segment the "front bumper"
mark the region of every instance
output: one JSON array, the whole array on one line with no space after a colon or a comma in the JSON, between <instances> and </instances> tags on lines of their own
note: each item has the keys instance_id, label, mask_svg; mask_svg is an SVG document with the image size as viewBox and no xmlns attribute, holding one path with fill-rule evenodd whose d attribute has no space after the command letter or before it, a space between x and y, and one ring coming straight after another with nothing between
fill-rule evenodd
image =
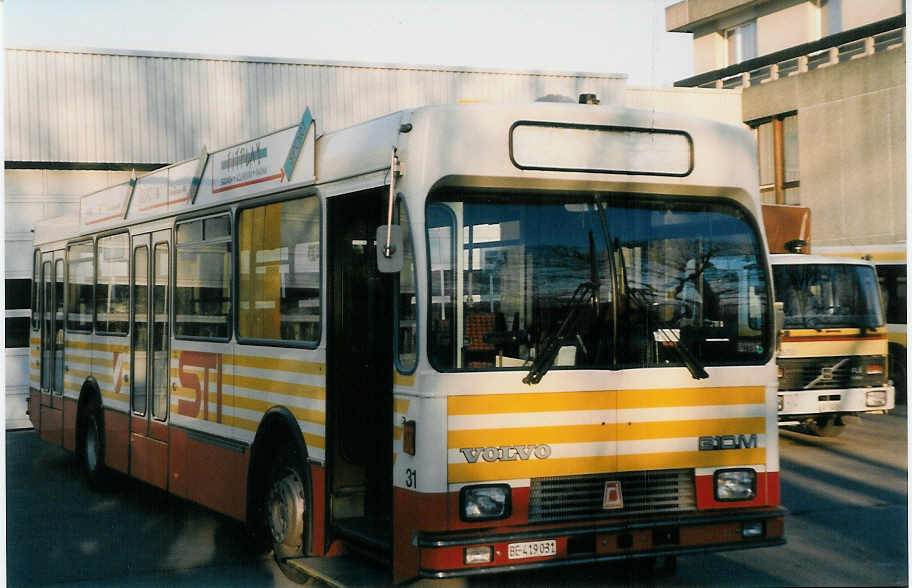
<instances>
[{"instance_id":1,"label":"front bumper","mask_svg":"<svg viewBox=\"0 0 912 588\"><path fill-rule=\"evenodd\" d=\"M789 391L778 391L778 415L780 421L789 421L801 416L810 416L826 414L855 414L876 411L889 410L895 408L895 391L892 385L864 388L832 389ZM885 403L881 404L878 399L885 397Z\"/></svg>"},{"instance_id":2,"label":"front bumper","mask_svg":"<svg viewBox=\"0 0 912 588\"><path fill-rule=\"evenodd\" d=\"M420 576L442 578L495 573L617 560L677 555L774 546L784 544L784 518L787 512L783 507L766 507L745 511L728 511L657 517L642 520L602 524L473 533L419 533L414 541L420 552ZM554 540L556 547L554 555L516 559L509 559L510 544ZM492 562L466 565L464 558L466 548L488 546L492 549ZM745 537L743 529L747 525L756 528L758 523L762 527L758 536Z\"/></svg>"}]
</instances>

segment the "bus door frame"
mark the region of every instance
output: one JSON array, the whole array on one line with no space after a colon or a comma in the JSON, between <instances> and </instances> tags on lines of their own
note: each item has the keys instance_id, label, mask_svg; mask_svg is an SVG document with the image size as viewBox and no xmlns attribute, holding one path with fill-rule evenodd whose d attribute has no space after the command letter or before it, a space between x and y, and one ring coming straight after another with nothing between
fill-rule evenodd
<instances>
[{"instance_id":1,"label":"bus door frame","mask_svg":"<svg viewBox=\"0 0 912 588\"><path fill-rule=\"evenodd\" d=\"M41 252L41 263L39 301L41 310L39 331L40 335L39 374L40 397L39 406L40 434L43 439L58 445L63 444L63 400L65 351L64 338L65 310L65 291L66 249ZM58 307L62 309L62 315L58 320L57 311ZM58 280L61 285L59 293L57 286ZM58 361L58 352L61 356Z\"/></svg>"},{"instance_id":2,"label":"bus door frame","mask_svg":"<svg viewBox=\"0 0 912 588\"><path fill-rule=\"evenodd\" d=\"M171 229L133 235L131 243L130 318L130 361L132 380L130 387L130 475L167 491L169 471L170 361L170 286L173 274L171 270L172 250ZM136 292L139 269L143 270L147 292L145 298L146 334L143 349L138 346ZM166 261L165 284L157 284L158 272L156 250L161 244L166 247ZM156 386L164 385L165 398L164 415L156 414L154 398ZM156 354L155 344L159 339L163 348L156 353L165 360L165 369L160 373L163 384L156 380L155 358ZM137 377L141 372L145 376L140 384L144 389L144 400L141 407L136 405ZM146 256L145 269L136 266L136 252L144 248ZM164 326L159 338L155 327L156 316L164 314ZM141 361L146 365L137 365L137 351L146 351ZM164 304L164 313L155 313L157 300ZM156 296L156 285L165 285L163 296Z\"/></svg>"}]
</instances>

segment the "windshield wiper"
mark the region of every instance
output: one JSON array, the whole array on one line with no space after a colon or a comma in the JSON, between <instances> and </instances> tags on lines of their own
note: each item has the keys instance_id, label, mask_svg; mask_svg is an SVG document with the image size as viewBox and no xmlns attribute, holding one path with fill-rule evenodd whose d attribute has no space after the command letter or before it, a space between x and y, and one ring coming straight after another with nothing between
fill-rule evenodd
<instances>
[{"instance_id":1,"label":"windshield wiper","mask_svg":"<svg viewBox=\"0 0 912 588\"><path fill-rule=\"evenodd\" d=\"M681 342L679 332L675 329L660 328L658 332L662 334L666 341L671 343L673 348L676 350L682 361L694 379L704 379L710 377L704 367L696 357L692 353L688 347Z\"/></svg>"},{"instance_id":2,"label":"windshield wiper","mask_svg":"<svg viewBox=\"0 0 912 588\"><path fill-rule=\"evenodd\" d=\"M582 310L588 304L584 302L588 297L591 301L593 292L598 292L597 287L593 288L593 284L587 281L580 284L575 291L572 298L565 307L564 318L559 327L546 335L533 362L529 373L522 379L523 383L530 385L539 383L542 378L552 366L558 354L564 340L572 333L576 333L576 338L581 347L585 350L578 332L578 323L582 314Z\"/></svg>"},{"instance_id":3,"label":"windshield wiper","mask_svg":"<svg viewBox=\"0 0 912 588\"><path fill-rule=\"evenodd\" d=\"M546 335L541 344L528 374L523 378L522 382L528 385L537 384L552 366L564 341L570 334L574 335L577 343L584 352L588 354L579 332L579 324L583 309L588 304L592 305L596 313L598 313L599 293L601 283L595 256L595 248L593 234L589 230L590 280L579 284L569 302L565 305L563 314L564 318L559 327Z\"/></svg>"}]
</instances>

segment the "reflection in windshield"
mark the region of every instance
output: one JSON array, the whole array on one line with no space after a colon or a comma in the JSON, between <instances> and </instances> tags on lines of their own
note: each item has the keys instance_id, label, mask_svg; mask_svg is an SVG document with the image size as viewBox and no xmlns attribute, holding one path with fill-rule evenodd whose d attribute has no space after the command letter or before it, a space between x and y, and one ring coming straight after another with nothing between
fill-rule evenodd
<instances>
[{"instance_id":1,"label":"reflection in windshield","mask_svg":"<svg viewBox=\"0 0 912 588\"><path fill-rule=\"evenodd\" d=\"M844 264L797 264L793 265L773 265L773 272L777 301L783 302L786 318L784 326L794 328L850 327L877 327L884 323L877 282L874 269L868 266Z\"/></svg>"},{"instance_id":2,"label":"reflection in windshield","mask_svg":"<svg viewBox=\"0 0 912 588\"><path fill-rule=\"evenodd\" d=\"M763 361L768 354L767 289L757 234L740 210L730 204L669 200L658 201L624 194L600 195L603 217L592 194L529 194L449 191L433 195L427 207L431 297L428 350L432 364L439 369L526 369L546 352L553 368L570 367L608 368L712 365ZM579 286L588 284L589 293L580 297Z\"/></svg>"}]
</instances>

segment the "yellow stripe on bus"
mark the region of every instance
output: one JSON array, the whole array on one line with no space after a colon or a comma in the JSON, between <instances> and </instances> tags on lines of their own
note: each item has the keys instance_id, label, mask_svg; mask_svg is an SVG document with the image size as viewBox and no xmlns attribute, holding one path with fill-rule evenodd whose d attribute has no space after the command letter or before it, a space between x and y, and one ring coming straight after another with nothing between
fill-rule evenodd
<instances>
[{"instance_id":1,"label":"yellow stripe on bus","mask_svg":"<svg viewBox=\"0 0 912 588\"><path fill-rule=\"evenodd\" d=\"M325 412L316 410L284 405L297 419L323 425L325 422ZM234 407L257 412L264 412L276 404L274 403L248 398L235 396L233 399Z\"/></svg>"},{"instance_id":2,"label":"yellow stripe on bus","mask_svg":"<svg viewBox=\"0 0 912 588\"><path fill-rule=\"evenodd\" d=\"M91 371L72 368L69 368L67 372L68 375L83 379L87 378L91 375ZM107 382L111 381L111 377L108 377ZM98 377L101 379L101 376Z\"/></svg>"},{"instance_id":3,"label":"yellow stripe on bus","mask_svg":"<svg viewBox=\"0 0 912 588\"><path fill-rule=\"evenodd\" d=\"M688 406L704 406L750 404L763 404L765 400L765 387L732 387L602 391L456 396L448 397L448 415L510 414L515 413L602 410Z\"/></svg>"},{"instance_id":4,"label":"yellow stripe on bus","mask_svg":"<svg viewBox=\"0 0 912 588\"><path fill-rule=\"evenodd\" d=\"M244 355L233 355L224 354L223 359L223 365L235 365L241 367L245 367L268 370L274 370L316 375L325 375L325 364L317 362L311 362L296 360Z\"/></svg>"},{"instance_id":5,"label":"yellow stripe on bus","mask_svg":"<svg viewBox=\"0 0 912 588\"><path fill-rule=\"evenodd\" d=\"M538 459L486 462L481 458L475 463L448 464L448 483L467 483L484 481L584 474L595 472L634 471L660 469L728 466L751 464L764 464L766 460L766 447L736 450L677 452L564 458Z\"/></svg>"},{"instance_id":6,"label":"yellow stripe on bus","mask_svg":"<svg viewBox=\"0 0 912 588\"><path fill-rule=\"evenodd\" d=\"M256 412L264 412L273 407L275 403L228 394L222 393L222 405L224 409L233 407ZM324 411L284 405L298 420L325 425L326 418ZM178 387L171 392L172 406L177 409L179 400L185 400L196 401L196 392L193 388ZM209 394L210 403L214 398L214 391L210 389ZM202 400L199 413L203 413ZM190 418L199 418L198 414ZM210 411L210 415L215 414Z\"/></svg>"},{"instance_id":7,"label":"yellow stripe on bus","mask_svg":"<svg viewBox=\"0 0 912 588\"><path fill-rule=\"evenodd\" d=\"M410 404L410 400L406 398L394 398L394 404L393 408L395 414L407 414Z\"/></svg>"},{"instance_id":8,"label":"yellow stripe on bus","mask_svg":"<svg viewBox=\"0 0 912 588\"><path fill-rule=\"evenodd\" d=\"M414 374L404 375L394 370L393 377L393 382L395 386L413 387L416 379Z\"/></svg>"},{"instance_id":9,"label":"yellow stripe on bus","mask_svg":"<svg viewBox=\"0 0 912 588\"><path fill-rule=\"evenodd\" d=\"M232 428L241 429L252 432L257 432L259 422L229 415L223 415L222 425ZM301 433L306 442L308 447L325 449L325 439L321 436L306 432ZM215 419L208 419L213 423Z\"/></svg>"},{"instance_id":10,"label":"yellow stripe on bus","mask_svg":"<svg viewBox=\"0 0 912 588\"><path fill-rule=\"evenodd\" d=\"M448 431L448 447L457 449L467 447L539 444L581 443L696 437L703 435L712 435L764 433L766 425L765 417L750 417L746 418L712 419L681 421L639 422L600 425L596 424L472 430Z\"/></svg>"},{"instance_id":11,"label":"yellow stripe on bus","mask_svg":"<svg viewBox=\"0 0 912 588\"><path fill-rule=\"evenodd\" d=\"M266 379L235 375L234 378L234 386L238 387L291 396L321 399L325 399L325 390L323 387L284 382Z\"/></svg>"},{"instance_id":12,"label":"yellow stripe on bus","mask_svg":"<svg viewBox=\"0 0 912 588\"><path fill-rule=\"evenodd\" d=\"M86 341L69 341L65 344L69 347L80 349L87 349L95 351L116 352L129 352L129 344L109 344Z\"/></svg>"},{"instance_id":13,"label":"yellow stripe on bus","mask_svg":"<svg viewBox=\"0 0 912 588\"><path fill-rule=\"evenodd\" d=\"M683 406L704 406L727 405L764 404L766 399L766 391L762 385L752 387L724 387L680 389L626 390L619 391L617 408L622 409L674 407Z\"/></svg>"}]
</instances>

